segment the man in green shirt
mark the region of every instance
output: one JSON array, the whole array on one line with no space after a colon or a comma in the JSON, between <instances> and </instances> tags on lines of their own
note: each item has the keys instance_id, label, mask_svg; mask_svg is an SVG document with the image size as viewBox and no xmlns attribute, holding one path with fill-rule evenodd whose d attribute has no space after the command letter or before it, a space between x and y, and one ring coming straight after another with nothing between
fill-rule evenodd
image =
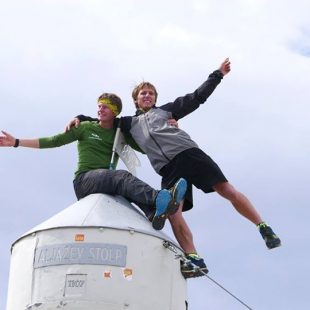
<instances>
[{"instance_id":1,"label":"man in green shirt","mask_svg":"<svg viewBox=\"0 0 310 310\"><path fill-rule=\"evenodd\" d=\"M186 191L187 185L186 180L181 178L175 184L170 190L165 189L158 191L134 176L126 170L109 170L112 154L112 149L116 131L115 127L116 121L116 116L121 112L122 106L121 99L114 94L104 93L98 99L98 116L99 122L84 122L82 125L67 132L50 137L31 139L17 139L8 133L3 131L3 136L0 136L0 146L7 147L16 147L20 146L34 148L52 148L62 146L78 140L78 165L73 183L75 192L78 199L94 193L101 193L113 195L121 195L137 205L143 210L146 215L155 214L153 221L153 226L162 228L168 215L173 214L177 211L180 203L183 199ZM133 141L127 140L134 148Z\"/></svg>"}]
</instances>

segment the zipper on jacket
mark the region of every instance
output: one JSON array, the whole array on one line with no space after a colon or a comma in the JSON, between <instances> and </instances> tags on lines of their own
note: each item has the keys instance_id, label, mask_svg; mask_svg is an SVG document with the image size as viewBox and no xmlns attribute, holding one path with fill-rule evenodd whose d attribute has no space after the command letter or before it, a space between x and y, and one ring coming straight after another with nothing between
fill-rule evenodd
<instances>
[{"instance_id":1,"label":"zipper on jacket","mask_svg":"<svg viewBox=\"0 0 310 310\"><path fill-rule=\"evenodd\" d=\"M162 154L165 158L166 160L170 161L170 160L166 155L162 149L161 147L156 140L152 135L149 128L148 119L147 121L148 116L146 114L145 116L145 121L148 131L149 135L159 149Z\"/></svg>"}]
</instances>

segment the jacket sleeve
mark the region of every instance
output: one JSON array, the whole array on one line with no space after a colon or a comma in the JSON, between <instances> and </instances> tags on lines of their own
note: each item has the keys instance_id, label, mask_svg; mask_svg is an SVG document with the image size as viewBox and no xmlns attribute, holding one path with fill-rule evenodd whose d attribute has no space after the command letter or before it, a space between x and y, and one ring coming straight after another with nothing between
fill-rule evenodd
<instances>
[{"instance_id":1,"label":"jacket sleeve","mask_svg":"<svg viewBox=\"0 0 310 310\"><path fill-rule=\"evenodd\" d=\"M141 153L145 154L145 153L138 145L133 138L130 132L131 127L132 117L130 116L120 117L120 126L121 130L124 135L126 142L135 150Z\"/></svg>"},{"instance_id":2,"label":"jacket sleeve","mask_svg":"<svg viewBox=\"0 0 310 310\"><path fill-rule=\"evenodd\" d=\"M121 127L120 125L121 130L125 135L130 136L131 125L132 121L132 116L124 116L126 117L121 117L120 119L121 123Z\"/></svg>"},{"instance_id":3,"label":"jacket sleeve","mask_svg":"<svg viewBox=\"0 0 310 310\"><path fill-rule=\"evenodd\" d=\"M79 122L90 121L98 121L98 120L97 118L93 118L89 116L81 115L79 115L74 118L77 118L81 121Z\"/></svg>"},{"instance_id":4,"label":"jacket sleeve","mask_svg":"<svg viewBox=\"0 0 310 310\"><path fill-rule=\"evenodd\" d=\"M218 70L217 70L210 74L207 80L198 88L192 93L186 94L185 96L179 97L172 102L171 102L159 107L166 111L172 112L173 117L177 120L189 114L197 109L200 105L204 103L213 92L217 86L221 81L224 75Z\"/></svg>"}]
</instances>

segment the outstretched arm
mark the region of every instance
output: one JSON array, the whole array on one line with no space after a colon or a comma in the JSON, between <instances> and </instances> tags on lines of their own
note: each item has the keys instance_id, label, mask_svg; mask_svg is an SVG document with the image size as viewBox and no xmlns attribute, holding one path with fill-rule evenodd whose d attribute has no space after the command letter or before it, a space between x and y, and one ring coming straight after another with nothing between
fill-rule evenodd
<instances>
[{"instance_id":1,"label":"outstretched arm","mask_svg":"<svg viewBox=\"0 0 310 310\"><path fill-rule=\"evenodd\" d=\"M213 92L217 86L221 81L224 75L228 74L231 70L230 65L231 64L229 58L226 58L221 64L219 68L209 75L208 79L199 87L192 93L187 94L184 96L179 97L174 101L166 104L160 107L161 109L172 112L173 117L177 120L191 113L197 109L200 105L204 103Z\"/></svg>"},{"instance_id":2,"label":"outstretched arm","mask_svg":"<svg viewBox=\"0 0 310 310\"><path fill-rule=\"evenodd\" d=\"M1 136L0 137L0 147L16 147L20 146L32 148L39 148L39 139L16 139L15 137L4 131L2 131L3 135Z\"/></svg>"}]
</instances>

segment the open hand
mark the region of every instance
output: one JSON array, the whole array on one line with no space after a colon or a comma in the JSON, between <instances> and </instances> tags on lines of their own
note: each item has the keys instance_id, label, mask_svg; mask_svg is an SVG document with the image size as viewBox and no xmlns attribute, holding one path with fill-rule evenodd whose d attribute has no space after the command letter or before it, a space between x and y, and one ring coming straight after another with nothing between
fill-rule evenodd
<instances>
[{"instance_id":1,"label":"open hand","mask_svg":"<svg viewBox=\"0 0 310 310\"><path fill-rule=\"evenodd\" d=\"M228 73L229 73L231 69L230 66L231 64L229 58L226 58L219 68L219 72L220 70L221 72L224 76Z\"/></svg>"},{"instance_id":2,"label":"open hand","mask_svg":"<svg viewBox=\"0 0 310 310\"><path fill-rule=\"evenodd\" d=\"M14 146L16 140L15 137L14 137L8 133L4 131L0 131L4 134L1 136L0 137L0 147L10 147Z\"/></svg>"}]
</instances>

